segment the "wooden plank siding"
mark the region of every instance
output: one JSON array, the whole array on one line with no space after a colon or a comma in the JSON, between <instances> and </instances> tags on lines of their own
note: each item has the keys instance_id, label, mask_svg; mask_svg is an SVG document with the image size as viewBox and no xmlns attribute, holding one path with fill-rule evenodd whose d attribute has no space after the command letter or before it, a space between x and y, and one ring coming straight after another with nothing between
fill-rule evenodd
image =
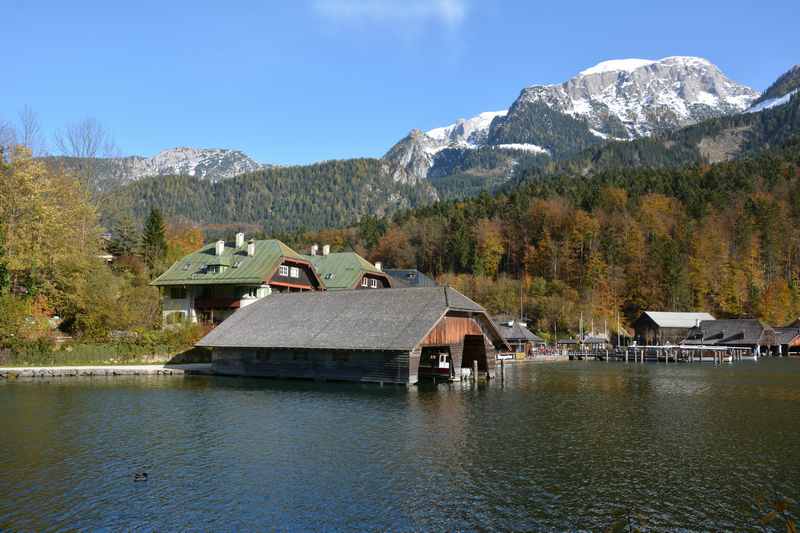
<instances>
[{"instance_id":1,"label":"wooden plank siding","mask_svg":"<svg viewBox=\"0 0 800 533\"><path fill-rule=\"evenodd\" d=\"M421 342L420 346L441 346L463 343L465 335L482 335L483 333L478 323L472 317L445 316Z\"/></svg>"},{"instance_id":2,"label":"wooden plank siding","mask_svg":"<svg viewBox=\"0 0 800 533\"><path fill-rule=\"evenodd\" d=\"M318 350L267 348L214 348L212 354L212 368L214 372L223 375L242 375L260 377L319 379L366 382L407 383L417 383L410 380L409 352ZM416 366L420 365L418 352L416 358Z\"/></svg>"}]
</instances>

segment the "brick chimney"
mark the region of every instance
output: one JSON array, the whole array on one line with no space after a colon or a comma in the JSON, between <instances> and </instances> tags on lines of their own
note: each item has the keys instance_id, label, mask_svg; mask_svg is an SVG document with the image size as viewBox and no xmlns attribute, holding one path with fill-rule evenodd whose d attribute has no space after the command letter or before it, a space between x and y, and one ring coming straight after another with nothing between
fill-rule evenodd
<instances>
[{"instance_id":1,"label":"brick chimney","mask_svg":"<svg viewBox=\"0 0 800 533\"><path fill-rule=\"evenodd\" d=\"M247 248L247 255L252 258L255 254L255 242L252 238L248 243Z\"/></svg>"},{"instance_id":2,"label":"brick chimney","mask_svg":"<svg viewBox=\"0 0 800 533\"><path fill-rule=\"evenodd\" d=\"M375 269L379 271L382 271L382 262L379 261L374 263Z\"/></svg>"},{"instance_id":3,"label":"brick chimney","mask_svg":"<svg viewBox=\"0 0 800 533\"><path fill-rule=\"evenodd\" d=\"M322 251L322 255L324 256L328 256L330 253L330 245L327 244L323 246Z\"/></svg>"},{"instance_id":4,"label":"brick chimney","mask_svg":"<svg viewBox=\"0 0 800 533\"><path fill-rule=\"evenodd\" d=\"M242 247L243 246L245 241L244 242L245 234L240 232L236 234L235 241L235 245L237 249Z\"/></svg>"},{"instance_id":5,"label":"brick chimney","mask_svg":"<svg viewBox=\"0 0 800 533\"><path fill-rule=\"evenodd\" d=\"M219 240L216 242L215 249L215 255L218 256L222 256L224 252L225 246L225 241L223 240Z\"/></svg>"}]
</instances>

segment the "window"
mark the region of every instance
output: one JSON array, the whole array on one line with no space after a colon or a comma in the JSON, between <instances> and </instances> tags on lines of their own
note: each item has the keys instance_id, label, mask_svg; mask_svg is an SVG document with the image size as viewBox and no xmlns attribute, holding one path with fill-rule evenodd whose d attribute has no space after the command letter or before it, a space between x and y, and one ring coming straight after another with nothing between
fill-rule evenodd
<instances>
[{"instance_id":1,"label":"window","mask_svg":"<svg viewBox=\"0 0 800 533\"><path fill-rule=\"evenodd\" d=\"M368 287L369 282L368 278L364 277L362 279L361 286L364 287Z\"/></svg>"},{"instance_id":2,"label":"window","mask_svg":"<svg viewBox=\"0 0 800 533\"><path fill-rule=\"evenodd\" d=\"M330 273L326 273L324 277L325 280L333 280L335 277L335 273L329 272Z\"/></svg>"},{"instance_id":3,"label":"window","mask_svg":"<svg viewBox=\"0 0 800 533\"><path fill-rule=\"evenodd\" d=\"M371 279L370 282L372 288L378 288L378 283L377 279Z\"/></svg>"},{"instance_id":4,"label":"window","mask_svg":"<svg viewBox=\"0 0 800 533\"><path fill-rule=\"evenodd\" d=\"M291 267L290 270L290 277L293 278L299 278L300 276L300 271L298 267Z\"/></svg>"},{"instance_id":5,"label":"window","mask_svg":"<svg viewBox=\"0 0 800 533\"><path fill-rule=\"evenodd\" d=\"M281 265L279 268L279 275L284 277L289 276L289 267L286 265Z\"/></svg>"},{"instance_id":6,"label":"window","mask_svg":"<svg viewBox=\"0 0 800 533\"><path fill-rule=\"evenodd\" d=\"M187 291L185 287L172 287L170 290L170 299L185 299L187 296Z\"/></svg>"},{"instance_id":7,"label":"window","mask_svg":"<svg viewBox=\"0 0 800 533\"><path fill-rule=\"evenodd\" d=\"M182 268L183 271L188 271L191 267L191 263L185 263Z\"/></svg>"}]
</instances>

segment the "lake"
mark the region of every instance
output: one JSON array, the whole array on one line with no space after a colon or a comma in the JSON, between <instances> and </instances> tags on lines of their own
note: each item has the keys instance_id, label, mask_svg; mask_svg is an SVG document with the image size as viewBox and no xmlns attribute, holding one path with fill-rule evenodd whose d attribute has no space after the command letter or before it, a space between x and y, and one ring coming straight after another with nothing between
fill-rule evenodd
<instances>
[{"instance_id":1,"label":"lake","mask_svg":"<svg viewBox=\"0 0 800 533\"><path fill-rule=\"evenodd\" d=\"M598 529L625 524L654 529L759 529L760 499L787 499L791 514L797 520L800 484L800 360L783 359L722 365L579 362L507 366L504 379L476 386L465 383L405 387L208 377L71 378L0 383L0 530L84 529L306 530L469 530ZM148 472L147 481L134 482L136 472Z\"/></svg>"}]
</instances>

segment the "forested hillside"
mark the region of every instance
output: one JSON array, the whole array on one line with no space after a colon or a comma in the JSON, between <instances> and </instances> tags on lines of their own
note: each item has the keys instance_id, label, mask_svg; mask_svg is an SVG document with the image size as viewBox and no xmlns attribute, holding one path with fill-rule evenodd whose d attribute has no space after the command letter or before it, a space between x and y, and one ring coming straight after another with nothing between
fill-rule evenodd
<instances>
[{"instance_id":1,"label":"forested hillside","mask_svg":"<svg viewBox=\"0 0 800 533\"><path fill-rule=\"evenodd\" d=\"M382 216L398 210L427 204L438 198L430 184L406 185L393 180L384 161L372 159L354 159L325 162L306 166L268 168L214 183L189 176L174 176L145 178L99 198L104 222L111 227L128 214L141 220L153 207L161 210L166 217L179 218L201 224L259 224L267 233L348 225L367 214Z\"/></svg>"},{"instance_id":2,"label":"forested hillside","mask_svg":"<svg viewBox=\"0 0 800 533\"><path fill-rule=\"evenodd\" d=\"M800 143L797 138L757 157L717 164L679 168L608 170L589 176L551 175L495 197L484 194L471 200L446 202L397 214L390 223L368 218L355 228L296 236L293 244L300 247L321 241L360 250L390 267L418 267L461 289L494 312L519 313L521 296L524 312L540 332L575 330L580 312L612 327L619 311L628 323L643 309L678 310L707 310L719 316L756 316L778 325L800 316Z\"/></svg>"}]
</instances>

